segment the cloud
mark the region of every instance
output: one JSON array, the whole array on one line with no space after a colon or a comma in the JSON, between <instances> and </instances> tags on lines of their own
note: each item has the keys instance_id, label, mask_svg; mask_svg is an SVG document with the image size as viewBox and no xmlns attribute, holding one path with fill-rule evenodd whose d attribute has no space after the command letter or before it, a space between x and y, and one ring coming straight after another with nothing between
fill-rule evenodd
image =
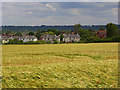
<instances>
[{"instance_id":1,"label":"cloud","mask_svg":"<svg viewBox=\"0 0 120 90\"><path fill-rule=\"evenodd\" d=\"M29 12L31 11L27 12L28 14L32 14L34 12Z\"/></svg>"},{"instance_id":2,"label":"cloud","mask_svg":"<svg viewBox=\"0 0 120 90\"><path fill-rule=\"evenodd\" d=\"M80 15L80 11L76 8L72 9L70 9L70 12L74 15Z\"/></svg>"},{"instance_id":3,"label":"cloud","mask_svg":"<svg viewBox=\"0 0 120 90\"><path fill-rule=\"evenodd\" d=\"M117 3L95 3L97 2L92 3L88 2L86 3L82 2L70 3L65 2L60 3L54 2L55 3L45 2L14 2L8 3L10 2L4 2L3 5L3 24L6 25L12 24L15 25L34 25L51 24L49 25L58 24L77 24L75 23L87 24L91 25L92 24L105 24L109 22L117 23Z\"/></svg>"},{"instance_id":4,"label":"cloud","mask_svg":"<svg viewBox=\"0 0 120 90\"><path fill-rule=\"evenodd\" d=\"M118 14L118 8L112 8L112 12L114 16L117 16Z\"/></svg>"},{"instance_id":5,"label":"cloud","mask_svg":"<svg viewBox=\"0 0 120 90\"><path fill-rule=\"evenodd\" d=\"M55 9L52 5L48 4L46 4L46 8L47 7L53 10L54 11L56 11L56 7Z\"/></svg>"}]
</instances>

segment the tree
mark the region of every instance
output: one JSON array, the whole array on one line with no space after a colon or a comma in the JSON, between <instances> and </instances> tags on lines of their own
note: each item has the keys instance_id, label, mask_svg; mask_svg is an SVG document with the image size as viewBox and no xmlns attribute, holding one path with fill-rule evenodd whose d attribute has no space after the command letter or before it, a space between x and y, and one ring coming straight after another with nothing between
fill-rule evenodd
<instances>
[{"instance_id":1,"label":"tree","mask_svg":"<svg viewBox=\"0 0 120 90\"><path fill-rule=\"evenodd\" d=\"M48 29L47 32L53 32L57 35L59 35L61 32L55 29Z\"/></svg>"},{"instance_id":2,"label":"tree","mask_svg":"<svg viewBox=\"0 0 120 90\"><path fill-rule=\"evenodd\" d=\"M9 40L8 44L14 44L15 43L14 40L10 39Z\"/></svg>"},{"instance_id":3,"label":"tree","mask_svg":"<svg viewBox=\"0 0 120 90\"><path fill-rule=\"evenodd\" d=\"M22 44L23 44L23 40L20 40L19 43Z\"/></svg>"},{"instance_id":4,"label":"tree","mask_svg":"<svg viewBox=\"0 0 120 90\"><path fill-rule=\"evenodd\" d=\"M19 32L18 32L14 35L17 36L21 37L23 35Z\"/></svg>"},{"instance_id":5,"label":"tree","mask_svg":"<svg viewBox=\"0 0 120 90\"><path fill-rule=\"evenodd\" d=\"M7 35L13 33L9 30L7 31L6 32Z\"/></svg>"},{"instance_id":6,"label":"tree","mask_svg":"<svg viewBox=\"0 0 120 90\"><path fill-rule=\"evenodd\" d=\"M19 44L19 40L15 38L14 41L15 44Z\"/></svg>"},{"instance_id":7,"label":"tree","mask_svg":"<svg viewBox=\"0 0 120 90\"><path fill-rule=\"evenodd\" d=\"M117 35L118 35L118 28L115 24L111 23L109 23L106 25L107 31L107 38L111 38Z\"/></svg>"},{"instance_id":8,"label":"tree","mask_svg":"<svg viewBox=\"0 0 120 90\"><path fill-rule=\"evenodd\" d=\"M103 26L100 26L99 30L105 30Z\"/></svg>"},{"instance_id":9,"label":"tree","mask_svg":"<svg viewBox=\"0 0 120 90\"><path fill-rule=\"evenodd\" d=\"M63 40L64 37L62 33L60 36L60 41L64 41Z\"/></svg>"},{"instance_id":10,"label":"tree","mask_svg":"<svg viewBox=\"0 0 120 90\"><path fill-rule=\"evenodd\" d=\"M77 25L74 25L75 32L78 33L80 28L81 28L81 25L79 24L75 24Z\"/></svg>"},{"instance_id":11,"label":"tree","mask_svg":"<svg viewBox=\"0 0 120 90\"><path fill-rule=\"evenodd\" d=\"M56 40L55 39L54 44L58 44L58 41Z\"/></svg>"},{"instance_id":12,"label":"tree","mask_svg":"<svg viewBox=\"0 0 120 90\"><path fill-rule=\"evenodd\" d=\"M40 40L41 34L41 32L39 28L36 34L37 39Z\"/></svg>"},{"instance_id":13,"label":"tree","mask_svg":"<svg viewBox=\"0 0 120 90\"><path fill-rule=\"evenodd\" d=\"M90 27L89 30L90 32L94 32L93 31Z\"/></svg>"},{"instance_id":14,"label":"tree","mask_svg":"<svg viewBox=\"0 0 120 90\"><path fill-rule=\"evenodd\" d=\"M29 35L34 35L34 31L33 33L32 31L27 34Z\"/></svg>"},{"instance_id":15,"label":"tree","mask_svg":"<svg viewBox=\"0 0 120 90\"><path fill-rule=\"evenodd\" d=\"M55 33L50 31L48 32L44 32L51 35L55 35Z\"/></svg>"},{"instance_id":16,"label":"tree","mask_svg":"<svg viewBox=\"0 0 120 90\"><path fill-rule=\"evenodd\" d=\"M89 40L92 36L92 35L91 31L87 30L85 30L81 28L80 30L79 28L79 34L81 38L81 40L85 41Z\"/></svg>"}]
</instances>

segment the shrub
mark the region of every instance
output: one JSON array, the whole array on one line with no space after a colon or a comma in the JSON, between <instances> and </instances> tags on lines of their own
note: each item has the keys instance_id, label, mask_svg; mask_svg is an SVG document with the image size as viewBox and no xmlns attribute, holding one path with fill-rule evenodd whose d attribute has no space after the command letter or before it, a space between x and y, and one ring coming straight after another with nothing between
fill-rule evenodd
<instances>
[{"instance_id":1,"label":"shrub","mask_svg":"<svg viewBox=\"0 0 120 90\"><path fill-rule=\"evenodd\" d=\"M54 44L58 44L58 41L56 40L55 39Z\"/></svg>"},{"instance_id":2,"label":"shrub","mask_svg":"<svg viewBox=\"0 0 120 90\"><path fill-rule=\"evenodd\" d=\"M47 44L51 44L51 41L48 41Z\"/></svg>"},{"instance_id":3,"label":"shrub","mask_svg":"<svg viewBox=\"0 0 120 90\"><path fill-rule=\"evenodd\" d=\"M120 42L120 36L116 36L111 39L116 42Z\"/></svg>"},{"instance_id":4,"label":"shrub","mask_svg":"<svg viewBox=\"0 0 120 90\"><path fill-rule=\"evenodd\" d=\"M46 44L46 42L42 40L39 40L34 43L36 44Z\"/></svg>"}]
</instances>

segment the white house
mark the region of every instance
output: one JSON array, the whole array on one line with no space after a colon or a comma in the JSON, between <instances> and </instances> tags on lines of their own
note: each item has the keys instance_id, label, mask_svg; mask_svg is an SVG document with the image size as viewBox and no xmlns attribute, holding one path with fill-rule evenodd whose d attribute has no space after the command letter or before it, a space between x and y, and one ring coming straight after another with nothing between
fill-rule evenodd
<instances>
[{"instance_id":1,"label":"white house","mask_svg":"<svg viewBox=\"0 0 120 90\"><path fill-rule=\"evenodd\" d=\"M5 44L3 43L8 43L11 38L12 40L15 39L22 40L24 42L33 41L37 41L37 37L33 36L22 36L24 37L14 36L9 37L7 36L2 36L2 43Z\"/></svg>"},{"instance_id":2,"label":"white house","mask_svg":"<svg viewBox=\"0 0 120 90\"><path fill-rule=\"evenodd\" d=\"M51 41L52 44L55 40L59 42L58 43L60 42L60 37L55 35L48 34L44 34L41 36L41 40L46 41L46 42Z\"/></svg>"},{"instance_id":3,"label":"white house","mask_svg":"<svg viewBox=\"0 0 120 90\"><path fill-rule=\"evenodd\" d=\"M7 36L2 36L2 43L8 43L9 41L9 37Z\"/></svg>"},{"instance_id":4,"label":"white house","mask_svg":"<svg viewBox=\"0 0 120 90\"><path fill-rule=\"evenodd\" d=\"M67 34L69 35L63 34L64 36L63 41L66 42L76 42L80 41L80 35L78 34Z\"/></svg>"},{"instance_id":5,"label":"white house","mask_svg":"<svg viewBox=\"0 0 120 90\"><path fill-rule=\"evenodd\" d=\"M33 36L22 36L24 37L20 37L19 40L22 40L24 42L33 41L37 41L37 37Z\"/></svg>"}]
</instances>

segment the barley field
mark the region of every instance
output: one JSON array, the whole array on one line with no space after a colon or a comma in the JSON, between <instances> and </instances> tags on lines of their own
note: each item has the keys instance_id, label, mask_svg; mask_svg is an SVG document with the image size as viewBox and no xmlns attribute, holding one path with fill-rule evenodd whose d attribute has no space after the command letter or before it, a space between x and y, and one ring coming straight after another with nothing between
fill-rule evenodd
<instances>
[{"instance_id":1,"label":"barley field","mask_svg":"<svg viewBox=\"0 0 120 90\"><path fill-rule=\"evenodd\" d=\"M99 88L113 88L117 87L118 63L118 44L116 43L91 43L89 44L49 44L29 45L3 45L2 48L2 87L5 88Z\"/></svg>"}]
</instances>

